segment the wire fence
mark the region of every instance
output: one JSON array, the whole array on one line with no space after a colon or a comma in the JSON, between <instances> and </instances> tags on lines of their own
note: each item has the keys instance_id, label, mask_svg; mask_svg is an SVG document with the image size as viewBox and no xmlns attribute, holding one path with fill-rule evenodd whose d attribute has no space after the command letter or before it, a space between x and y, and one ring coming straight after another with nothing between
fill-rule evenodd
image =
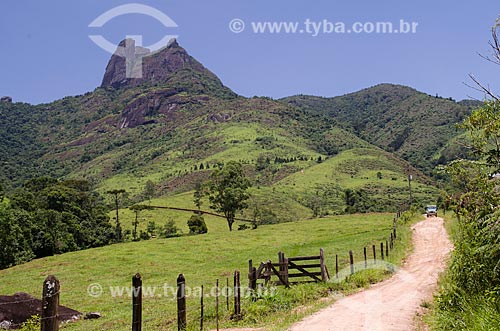
<instances>
[{"instance_id":1,"label":"wire fence","mask_svg":"<svg viewBox=\"0 0 500 331\"><path fill-rule=\"evenodd\" d=\"M167 316L163 313L153 309L160 297L145 295L142 276L138 273L132 277L132 291L130 292L132 299L132 331L142 331L143 325L147 325L149 329L171 329L177 324L177 330L205 330L207 326L205 322L210 321L219 330L220 322L228 320L238 320L242 317L241 312L241 298L254 291L261 289L252 286L253 273L249 272L249 287L241 288L240 273L237 269L233 275L233 280L228 277L218 279L212 284L201 285L199 296L192 296L186 295L188 289L186 285L188 281L182 273L177 277L175 299L177 303L177 318ZM59 281L55 276L49 275L43 283L43 293L41 300L37 298L30 298L0 303L0 306L19 304L25 304L42 305L42 313L39 319L42 331L58 331L61 318L59 311L59 297L61 293ZM355 265L353 251L349 251L348 260L343 261L335 254L335 273L327 278L338 279L344 276L367 268L369 264L377 264L377 256L381 261L388 257L394 246L397 235L397 221L402 213L397 213L393 223L393 227L389 237L378 245L363 248L364 261ZM20 328L24 323L9 323L7 328ZM349 264L348 273L338 269L347 263ZM275 281L272 285L284 285L281 281ZM285 258L284 253L280 252L283 259Z\"/></svg>"}]
</instances>

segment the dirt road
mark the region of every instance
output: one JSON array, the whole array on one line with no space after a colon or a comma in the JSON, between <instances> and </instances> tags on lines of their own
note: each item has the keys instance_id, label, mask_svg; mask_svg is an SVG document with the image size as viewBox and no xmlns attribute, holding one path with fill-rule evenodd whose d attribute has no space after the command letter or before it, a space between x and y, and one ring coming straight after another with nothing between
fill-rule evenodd
<instances>
[{"instance_id":1,"label":"dirt road","mask_svg":"<svg viewBox=\"0 0 500 331\"><path fill-rule=\"evenodd\" d=\"M366 290L336 301L332 306L328 307L292 326L289 331L326 331L330 330L369 331L376 331L380 330L389 331L406 331L414 329L414 318L424 300L430 301L437 285L438 275L445 267L445 262L452 245L443 226L443 222L441 218L432 217L418 223L412 227L413 231L414 252L410 255L405 263L393 277Z\"/></svg>"}]
</instances>

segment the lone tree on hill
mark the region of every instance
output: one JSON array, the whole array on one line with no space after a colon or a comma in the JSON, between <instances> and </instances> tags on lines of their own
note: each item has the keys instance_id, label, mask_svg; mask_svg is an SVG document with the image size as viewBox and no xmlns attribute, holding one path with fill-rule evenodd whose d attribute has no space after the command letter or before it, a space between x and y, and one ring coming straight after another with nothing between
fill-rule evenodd
<instances>
[{"instance_id":1,"label":"lone tree on hill","mask_svg":"<svg viewBox=\"0 0 500 331\"><path fill-rule=\"evenodd\" d=\"M134 228L132 232L133 239L134 241L138 240L137 231L137 227L139 223L139 215L141 211L145 210L149 210L153 209L152 207L144 205L134 205L128 208L135 213L135 219L133 223Z\"/></svg>"},{"instance_id":2,"label":"lone tree on hill","mask_svg":"<svg viewBox=\"0 0 500 331\"><path fill-rule=\"evenodd\" d=\"M108 194L113 196L114 200L116 215L116 219L115 238L117 242L119 242L123 240L122 230L121 225L119 221L119 210L120 196L122 196L126 194L126 190L122 189L114 189L116 190L112 190L105 192Z\"/></svg>"},{"instance_id":3,"label":"lone tree on hill","mask_svg":"<svg viewBox=\"0 0 500 331\"><path fill-rule=\"evenodd\" d=\"M247 200L249 199L249 195L246 190L251 186L249 180L244 176L242 165L239 163L234 161L230 161L222 168L214 171L208 184L208 192L209 200L211 204L211 208L221 213L226 217L229 229L231 232L235 217L237 212L248 208Z\"/></svg>"},{"instance_id":4,"label":"lone tree on hill","mask_svg":"<svg viewBox=\"0 0 500 331\"><path fill-rule=\"evenodd\" d=\"M203 202L202 200L204 195L206 195L206 188L200 183L196 183L195 187L195 191L193 195L193 199L194 203L198 210L199 212L201 209L201 205L202 207Z\"/></svg>"},{"instance_id":5,"label":"lone tree on hill","mask_svg":"<svg viewBox=\"0 0 500 331\"><path fill-rule=\"evenodd\" d=\"M155 183L150 180L149 180L145 183L145 187L143 193L144 198L148 200L151 205L151 199L155 196L156 192L156 187Z\"/></svg>"}]
</instances>

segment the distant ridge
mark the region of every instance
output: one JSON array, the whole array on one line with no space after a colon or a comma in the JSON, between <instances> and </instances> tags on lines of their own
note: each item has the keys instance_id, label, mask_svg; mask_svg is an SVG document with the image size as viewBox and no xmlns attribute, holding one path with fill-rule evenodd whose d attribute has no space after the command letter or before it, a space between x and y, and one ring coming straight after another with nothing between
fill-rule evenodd
<instances>
[{"instance_id":1,"label":"distant ridge","mask_svg":"<svg viewBox=\"0 0 500 331\"><path fill-rule=\"evenodd\" d=\"M458 149L451 147L454 151L450 152L449 142L460 133L456 127L471 110L480 106L480 102L470 100L456 101L426 94L406 86L391 84L380 84L360 91L330 98L304 95L299 95L283 98L281 101L310 112L329 116L351 130L359 137L390 152L394 153L410 162L414 165L430 173L436 164L445 162L457 156ZM448 157L442 158L443 152Z\"/></svg>"}]
</instances>

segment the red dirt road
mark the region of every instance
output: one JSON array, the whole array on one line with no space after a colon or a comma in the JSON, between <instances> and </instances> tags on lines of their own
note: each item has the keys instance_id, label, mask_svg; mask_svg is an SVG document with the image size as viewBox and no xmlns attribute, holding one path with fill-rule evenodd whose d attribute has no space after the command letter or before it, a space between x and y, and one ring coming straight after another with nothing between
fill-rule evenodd
<instances>
[{"instance_id":1,"label":"red dirt road","mask_svg":"<svg viewBox=\"0 0 500 331\"><path fill-rule=\"evenodd\" d=\"M413 233L414 251L393 277L366 290L339 300L332 305L308 317L291 327L289 331L338 331L342 330L357 331L407 331L415 328L414 319L422 302L432 300L432 294L436 288L439 273L444 270L447 257L453 247L443 226L443 219L432 217L418 223L412 227Z\"/></svg>"}]
</instances>

